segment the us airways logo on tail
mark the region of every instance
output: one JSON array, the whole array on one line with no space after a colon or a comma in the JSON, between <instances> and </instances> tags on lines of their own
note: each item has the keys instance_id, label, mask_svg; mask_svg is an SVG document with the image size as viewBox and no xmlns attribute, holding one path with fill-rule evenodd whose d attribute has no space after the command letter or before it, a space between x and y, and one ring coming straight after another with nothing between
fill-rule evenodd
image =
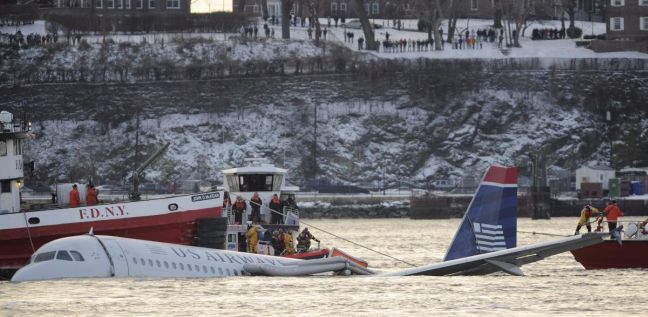
<instances>
[{"instance_id":1,"label":"us airways logo on tail","mask_svg":"<svg viewBox=\"0 0 648 317\"><path fill-rule=\"evenodd\" d=\"M473 226L475 237L477 244L476 248L481 251L491 252L492 251L502 250L506 249L506 244L502 225L493 225L481 223L473 223Z\"/></svg>"}]
</instances>

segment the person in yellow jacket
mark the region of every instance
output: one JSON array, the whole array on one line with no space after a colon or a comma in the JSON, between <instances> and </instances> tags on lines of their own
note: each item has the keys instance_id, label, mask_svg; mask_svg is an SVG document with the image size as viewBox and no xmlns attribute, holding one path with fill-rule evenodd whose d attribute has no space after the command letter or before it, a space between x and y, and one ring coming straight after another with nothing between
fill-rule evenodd
<instances>
[{"instance_id":1,"label":"person in yellow jacket","mask_svg":"<svg viewBox=\"0 0 648 317\"><path fill-rule=\"evenodd\" d=\"M247 252L250 253L257 253L258 235L258 231L259 229L257 225L248 225L248 229L246 233L247 245Z\"/></svg>"},{"instance_id":2,"label":"person in yellow jacket","mask_svg":"<svg viewBox=\"0 0 648 317\"><path fill-rule=\"evenodd\" d=\"M285 249L284 254L294 254L295 252L294 246L293 237L289 232L284 232L284 245Z\"/></svg>"},{"instance_id":3,"label":"person in yellow jacket","mask_svg":"<svg viewBox=\"0 0 648 317\"><path fill-rule=\"evenodd\" d=\"M594 216L599 214L599 210L589 205L586 205L581 211L579 220L578 224L576 228L575 235L578 235L582 226L585 225L589 233L591 230L590 218Z\"/></svg>"}]
</instances>

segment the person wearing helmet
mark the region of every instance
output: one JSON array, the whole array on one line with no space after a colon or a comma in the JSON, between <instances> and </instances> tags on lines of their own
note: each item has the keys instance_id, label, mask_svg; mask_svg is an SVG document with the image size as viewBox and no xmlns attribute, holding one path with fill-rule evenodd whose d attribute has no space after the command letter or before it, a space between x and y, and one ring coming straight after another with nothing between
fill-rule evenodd
<instances>
[{"instance_id":1,"label":"person wearing helmet","mask_svg":"<svg viewBox=\"0 0 648 317\"><path fill-rule=\"evenodd\" d=\"M591 230L590 218L594 216L599 214L599 210L589 205L586 205L581 211L579 221L575 231L575 235L578 235L582 226L585 225L589 233Z\"/></svg>"},{"instance_id":2,"label":"person wearing helmet","mask_svg":"<svg viewBox=\"0 0 648 317\"><path fill-rule=\"evenodd\" d=\"M311 243L311 239L320 242L317 238L316 238L309 232L308 228L304 228L304 229L299 235L297 239L298 240L297 249L298 253L307 252L310 248Z\"/></svg>"}]
</instances>

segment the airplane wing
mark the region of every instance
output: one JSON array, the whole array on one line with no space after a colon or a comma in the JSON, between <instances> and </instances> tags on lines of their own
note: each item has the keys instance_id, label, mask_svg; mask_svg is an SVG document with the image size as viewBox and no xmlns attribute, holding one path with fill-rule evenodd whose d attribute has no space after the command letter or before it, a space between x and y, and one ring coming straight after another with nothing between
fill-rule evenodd
<instances>
[{"instance_id":1,"label":"airplane wing","mask_svg":"<svg viewBox=\"0 0 648 317\"><path fill-rule=\"evenodd\" d=\"M609 233L588 233L588 234L572 236L551 241L534 244L466 257L430 265L407 269L402 271L384 274L390 276L430 275L432 276L453 275L483 275L495 272L502 271L512 275L520 276L525 275L520 268L522 265L539 261L547 257L572 250L602 243Z\"/></svg>"},{"instance_id":2,"label":"airplane wing","mask_svg":"<svg viewBox=\"0 0 648 317\"><path fill-rule=\"evenodd\" d=\"M341 272L347 270L351 273L358 275L371 275L375 274L372 270L365 268L346 258L339 256L335 256L330 258L316 259L301 261L297 261L281 266L277 266L259 263L248 263L243 266L245 272L251 275L278 276L301 276L331 272Z\"/></svg>"}]
</instances>

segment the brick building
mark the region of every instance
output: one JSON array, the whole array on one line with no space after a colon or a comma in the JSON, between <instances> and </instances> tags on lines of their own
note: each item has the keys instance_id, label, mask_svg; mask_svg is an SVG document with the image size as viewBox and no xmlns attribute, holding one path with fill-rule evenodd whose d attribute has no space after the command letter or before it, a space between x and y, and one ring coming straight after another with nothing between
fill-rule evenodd
<instances>
[{"instance_id":1,"label":"brick building","mask_svg":"<svg viewBox=\"0 0 648 317\"><path fill-rule=\"evenodd\" d=\"M69 8L93 10L97 14L112 14L135 15L145 13L189 14L191 4L190 0L55 0L55 8Z\"/></svg>"},{"instance_id":2,"label":"brick building","mask_svg":"<svg viewBox=\"0 0 648 317\"><path fill-rule=\"evenodd\" d=\"M606 22L607 40L613 40L642 41L648 41L648 0L609 0L606 11Z\"/></svg>"}]
</instances>

